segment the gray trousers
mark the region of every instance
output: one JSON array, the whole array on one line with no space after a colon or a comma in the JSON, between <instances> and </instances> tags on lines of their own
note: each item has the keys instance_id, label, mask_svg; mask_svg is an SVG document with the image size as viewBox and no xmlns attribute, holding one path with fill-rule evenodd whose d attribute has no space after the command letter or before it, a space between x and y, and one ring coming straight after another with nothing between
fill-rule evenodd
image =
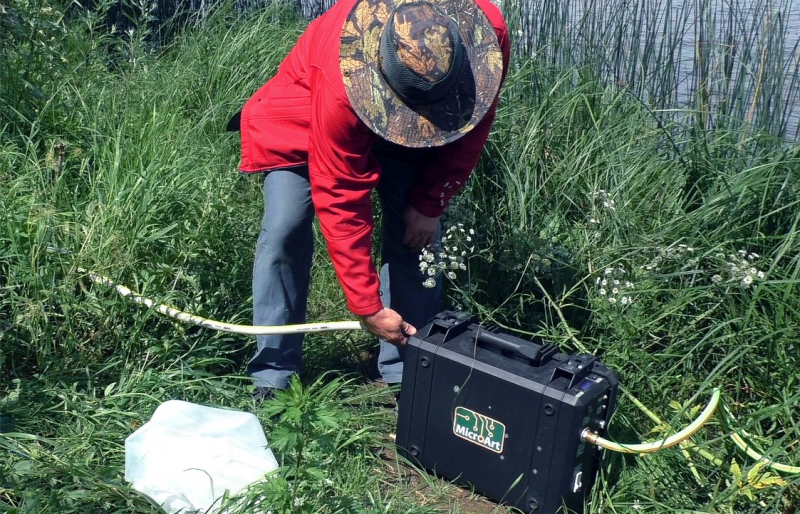
<instances>
[{"instance_id":1,"label":"gray trousers","mask_svg":"<svg viewBox=\"0 0 800 514\"><path fill-rule=\"evenodd\" d=\"M307 166L269 171L266 175L263 188L265 207L263 220L256 248L253 276L254 325L280 325L305 323L311 266L314 249L312 226L314 214ZM425 288L422 284L426 277L419 269L419 253L410 251L403 246L402 241L405 233L404 214L411 188L417 181L421 168L419 164L383 157L381 177L378 189L382 210L382 239L380 276L382 301L385 307L393 308L407 321L419 329L440 309L441 283L432 288ZM257 336L257 352L248 365L248 372L253 378L255 385L283 389L287 387L292 375L301 371L303 334L286 335ZM401 382L404 350L381 340L378 367L384 380L390 384Z\"/></svg>"}]
</instances>

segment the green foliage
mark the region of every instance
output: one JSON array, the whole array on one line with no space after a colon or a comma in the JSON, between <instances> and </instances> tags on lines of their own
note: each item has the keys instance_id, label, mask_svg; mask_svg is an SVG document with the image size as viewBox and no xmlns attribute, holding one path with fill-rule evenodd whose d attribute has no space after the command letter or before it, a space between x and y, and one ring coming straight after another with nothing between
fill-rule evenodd
<instances>
[{"instance_id":1,"label":"green foliage","mask_svg":"<svg viewBox=\"0 0 800 514\"><path fill-rule=\"evenodd\" d=\"M13 133L21 130L25 121L30 122L48 99L50 91L46 91L46 84L52 80L57 82L62 79L67 70L66 62L63 58L62 52L68 36L63 23L63 13L49 2L33 2L25 0L16 0L0 7L0 59L4 64L0 84L0 126L11 126Z\"/></svg>"},{"instance_id":2,"label":"green foliage","mask_svg":"<svg viewBox=\"0 0 800 514\"><path fill-rule=\"evenodd\" d=\"M420 492L420 484L395 471L398 461L386 454L394 417L380 406L387 392L319 372L353 370L374 343L367 335L313 334L307 338L307 371L276 399L256 407L247 396L244 369L253 345L251 338L208 332L165 319L88 280L85 269L98 271L156 300L212 318L248 324L253 246L261 217L260 179L236 174L238 140L222 131L229 117L273 72L303 28L295 13L279 4L245 18L224 8L185 27L169 44L157 48L148 34L148 4L139 5L133 31L122 34L101 29L106 3L91 12L51 3L13 0L0 8L0 122L0 431L16 430L0 436L0 512L156 512L123 482L123 441L163 401L174 398L256 411L283 466L274 476L225 502L226 512L326 512L459 512L446 491L432 500ZM786 125L796 71L775 55L777 17L769 28L754 21L733 64L760 72L731 74L724 82L708 67L706 89L697 84L688 109L675 102L669 47L681 33L666 31L663 47L635 53L639 41L657 41L620 17L616 25L600 11L623 8L615 2L597 4L583 20L587 41L567 38L568 18L563 1L516 6L539 10L532 55L516 38L517 59L505 85L493 132L478 171L445 216L451 226L463 225L455 260L438 270L447 276L449 301L509 330L545 337L570 353L584 347L601 355L636 397L665 420L657 425L623 395L609 436L620 441L647 440L682 428L712 385L722 388L724 401L756 444L777 461L798 465L800 422L797 417L800 244L798 240L800 149L778 136ZM713 421L694 437L695 450L670 449L640 458L610 456L586 512L795 512L800 504L799 482L746 459L727 440L729 428ZM349 318L320 238L314 260L310 320ZM710 59L725 62L725 45L701 47L698 71ZM789 89L776 88L778 79L789 79Z\"/></svg>"},{"instance_id":3,"label":"green foliage","mask_svg":"<svg viewBox=\"0 0 800 514\"><path fill-rule=\"evenodd\" d=\"M274 476L267 479L266 483L251 490L249 494L279 512L305 513L326 512L367 512L369 505L362 491L352 491L350 487L338 485L334 481L340 475L335 471L346 465L344 456L364 458L363 447L379 443L375 436L374 428L375 416L364 412L365 402L375 398L375 392L359 392L352 380L336 379L327 383L324 375L307 387L295 376L286 391L277 391L276 397L264 403L259 412L273 421L269 434L271 446L280 458L281 466ZM343 409L342 401L348 402Z\"/></svg>"}]
</instances>

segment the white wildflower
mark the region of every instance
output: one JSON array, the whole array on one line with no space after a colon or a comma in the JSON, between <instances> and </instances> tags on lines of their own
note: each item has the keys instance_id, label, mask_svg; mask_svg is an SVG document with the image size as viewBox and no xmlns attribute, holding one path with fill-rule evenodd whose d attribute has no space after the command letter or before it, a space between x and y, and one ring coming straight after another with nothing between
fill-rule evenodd
<instances>
[{"instance_id":1,"label":"white wildflower","mask_svg":"<svg viewBox=\"0 0 800 514\"><path fill-rule=\"evenodd\" d=\"M432 288L436 286L436 281L435 279L431 277L432 278L428 278L423 282L423 286L427 288Z\"/></svg>"},{"instance_id":2,"label":"white wildflower","mask_svg":"<svg viewBox=\"0 0 800 514\"><path fill-rule=\"evenodd\" d=\"M617 299L614 297L610 297L609 296L608 301L613 304L617 302Z\"/></svg>"},{"instance_id":3,"label":"white wildflower","mask_svg":"<svg viewBox=\"0 0 800 514\"><path fill-rule=\"evenodd\" d=\"M452 280L456 279L456 275L454 272L450 271L451 272L447 272L446 275L448 279Z\"/></svg>"},{"instance_id":4,"label":"white wildflower","mask_svg":"<svg viewBox=\"0 0 800 514\"><path fill-rule=\"evenodd\" d=\"M718 274L711 277L711 281L716 284L722 282L723 278Z\"/></svg>"},{"instance_id":5,"label":"white wildflower","mask_svg":"<svg viewBox=\"0 0 800 514\"><path fill-rule=\"evenodd\" d=\"M607 295L606 294L606 290L602 288L599 290L599 294L603 296Z\"/></svg>"},{"instance_id":6,"label":"white wildflower","mask_svg":"<svg viewBox=\"0 0 800 514\"><path fill-rule=\"evenodd\" d=\"M762 279L763 279L765 275L763 271L758 271L757 274L757 278Z\"/></svg>"},{"instance_id":7,"label":"white wildflower","mask_svg":"<svg viewBox=\"0 0 800 514\"><path fill-rule=\"evenodd\" d=\"M753 280L752 276L748 275L742 279L742 283L746 286L749 286L751 283L752 285Z\"/></svg>"}]
</instances>

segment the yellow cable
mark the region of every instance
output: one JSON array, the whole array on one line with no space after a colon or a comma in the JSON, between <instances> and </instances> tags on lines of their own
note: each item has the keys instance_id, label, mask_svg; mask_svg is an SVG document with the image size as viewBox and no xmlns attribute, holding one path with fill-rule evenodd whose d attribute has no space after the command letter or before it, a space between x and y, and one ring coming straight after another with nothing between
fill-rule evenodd
<instances>
[{"instance_id":1,"label":"yellow cable","mask_svg":"<svg viewBox=\"0 0 800 514\"><path fill-rule=\"evenodd\" d=\"M800 474L800 467L788 465L776 462L766 457L754 449L736 432L732 431L730 437L737 446L750 457L755 460L763 463L772 470L792 474ZM737 420L726 406L725 411L729 417L735 421ZM742 429L741 433L748 437L753 437Z\"/></svg>"},{"instance_id":2,"label":"yellow cable","mask_svg":"<svg viewBox=\"0 0 800 514\"><path fill-rule=\"evenodd\" d=\"M225 323L190 314L164 304L159 304L148 298L144 297L124 286L116 283L108 277L78 267L79 272L88 274L93 282L114 288L120 295L128 298L135 302L154 309L160 313L184 322L188 322L204 328L250 335L282 334L306 332L344 330L364 330L363 325L359 321L318 323L277 326L254 326ZM707 423L717 406L720 396L719 388L715 388L709 403L697 419L681 431L667 438L649 443L631 444L623 444L610 441L587 429L581 436L582 440L612 451L633 454L654 452L680 443L688 439ZM793 474L800 474L800 467L778 463L760 454L744 441L740 435L733 431L731 438L738 447L753 459L764 462L770 468L777 471ZM635 398L631 396L635 403L651 417L655 416ZM742 434L751 437L743 429ZM732 413L727 413L733 418Z\"/></svg>"},{"instance_id":3,"label":"yellow cable","mask_svg":"<svg viewBox=\"0 0 800 514\"><path fill-rule=\"evenodd\" d=\"M790 474L800 474L800 467L778 463L760 454L751 448L736 432L731 434L731 438L737 446L749 456L755 460L760 462L764 462L766 466L773 470Z\"/></svg>"},{"instance_id":4,"label":"yellow cable","mask_svg":"<svg viewBox=\"0 0 800 514\"><path fill-rule=\"evenodd\" d=\"M720 392L719 388L715 388L708 404L698 417L689 425L680 431L667 438L661 440L648 443L632 444L621 444L610 441L601 437L595 432L585 430L582 436L582 440L609 450L622 453L637 454L654 452L680 443L688 439L707 423L716 409L720 398Z\"/></svg>"},{"instance_id":5,"label":"yellow cable","mask_svg":"<svg viewBox=\"0 0 800 514\"><path fill-rule=\"evenodd\" d=\"M221 331L253 335L266 335L285 334L342 330L362 330L366 329L359 321L348 321L275 326L255 326L234 324L216 321L187 313L173 307L157 303L132 291L123 285L117 284L108 277L78 267L79 272L88 274L93 282L114 288L121 296L126 297L135 302L154 309L160 313L174 318L180 321L191 323L201 327Z\"/></svg>"}]
</instances>

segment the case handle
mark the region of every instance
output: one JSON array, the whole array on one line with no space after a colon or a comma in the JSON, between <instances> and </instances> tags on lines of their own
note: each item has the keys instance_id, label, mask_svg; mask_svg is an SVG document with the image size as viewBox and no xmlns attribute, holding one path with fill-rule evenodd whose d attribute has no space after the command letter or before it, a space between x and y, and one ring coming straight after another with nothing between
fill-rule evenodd
<instances>
[{"instance_id":1,"label":"case handle","mask_svg":"<svg viewBox=\"0 0 800 514\"><path fill-rule=\"evenodd\" d=\"M490 332L478 327L478 341L499 349L504 352L518 355L527 359L534 365L538 366L549 361L552 355L556 353L557 349L551 345L541 345L511 336Z\"/></svg>"}]
</instances>

